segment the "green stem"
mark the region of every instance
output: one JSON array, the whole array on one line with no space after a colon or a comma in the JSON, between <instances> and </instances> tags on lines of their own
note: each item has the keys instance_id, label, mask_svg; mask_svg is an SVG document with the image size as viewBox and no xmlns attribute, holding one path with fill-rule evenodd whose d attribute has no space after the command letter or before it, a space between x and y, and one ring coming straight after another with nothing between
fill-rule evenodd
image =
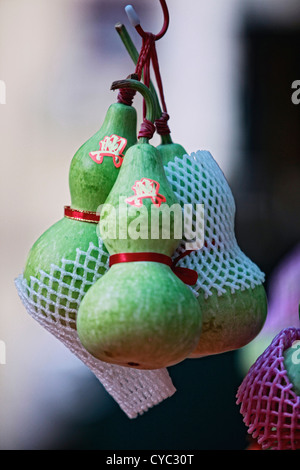
<instances>
[{"instance_id":1,"label":"green stem","mask_svg":"<svg viewBox=\"0 0 300 470\"><path fill-rule=\"evenodd\" d=\"M161 140L162 144L166 145L168 144L172 144L173 142L171 137L170 134L166 134L168 135L163 135L159 136L161 137Z\"/></svg>"},{"instance_id":2,"label":"green stem","mask_svg":"<svg viewBox=\"0 0 300 470\"><path fill-rule=\"evenodd\" d=\"M146 105L146 114L145 118L149 121L153 123L156 117L156 105L155 100L152 93L149 88L138 80L130 79L125 79L113 82L111 86L111 90L114 90L122 88L133 89L140 93L143 97L145 101ZM149 139L142 136L139 140L140 143L148 143Z\"/></svg>"},{"instance_id":3,"label":"green stem","mask_svg":"<svg viewBox=\"0 0 300 470\"><path fill-rule=\"evenodd\" d=\"M139 54L128 32L126 28L123 24L119 23L115 25L115 28L119 35L124 45L135 65L136 65L138 60Z\"/></svg>"},{"instance_id":4,"label":"green stem","mask_svg":"<svg viewBox=\"0 0 300 470\"><path fill-rule=\"evenodd\" d=\"M139 57L139 54L126 28L123 24L119 23L115 25L115 28L119 35L126 49L134 64L136 65ZM154 86L151 80L150 81L149 88L152 93L153 96L155 101L156 113L156 117L154 118L158 119L161 117L162 111L159 102L157 94Z\"/></svg>"}]
</instances>

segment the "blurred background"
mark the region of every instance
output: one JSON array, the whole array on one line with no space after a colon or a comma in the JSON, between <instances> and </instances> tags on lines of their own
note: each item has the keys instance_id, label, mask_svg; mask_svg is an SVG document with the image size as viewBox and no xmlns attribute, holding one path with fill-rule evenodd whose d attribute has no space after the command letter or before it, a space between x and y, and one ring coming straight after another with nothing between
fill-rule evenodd
<instances>
[{"instance_id":1,"label":"blurred background","mask_svg":"<svg viewBox=\"0 0 300 470\"><path fill-rule=\"evenodd\" d=\"M114 28L116 22L124 22L139 50L141 41L130 25L124 12L126 0L0 0L0 78L6 85L6 104L0 103L1 207L0 341L5 345L5 364L0 363L0 449L245 449L250 442L235 400L236 391L257 351L237 351L202 359L187 360L169 370L177 393L135 420L129 419L90 371L63 346L29 317L21 303L13 281L23 270L27 255L33 243L45 230L62 217L63 206L69 203L68 172L71 159L78 147L100 128L108 107L117 97L110 89L112 81L126 77L134 68ZM300 106L292 103L292 83L300 78L300 0L198 0L169 0L170 26L166 36L157 44L157 48L173 140L182 144L188 152L204 149L211 152L228 179L236 201L236 234L240 247L266 274L266 287L273 309L281 318L280 326L299 326L300 270L299 250L300 234ZM159 2L154 0L134 0L133 4L141 18L144 29L157 32L161 29L162 17ZM271 281L279 269L274 290Z\"/></svg>"}]
</instances>

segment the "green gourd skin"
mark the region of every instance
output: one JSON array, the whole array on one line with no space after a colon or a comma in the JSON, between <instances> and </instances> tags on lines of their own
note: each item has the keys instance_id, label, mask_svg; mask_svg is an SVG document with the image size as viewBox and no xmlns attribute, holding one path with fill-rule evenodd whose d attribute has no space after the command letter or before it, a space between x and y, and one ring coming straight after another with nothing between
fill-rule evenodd
<instances>
[{"instance_id":1,"label":"green gourd skin","mask_svg":"<svg viewBox=\"0 0 300 470\"><path fill-rule=\"evenodd\" d=\"M198 300L202 312L203 322L201 336L196 348L189 357L196 358L217 354L239 349L246 345L256 337L262 329L266 319L267 313L267 299L264 287L261 284L252 289L238 290L232 294L228 287L226 292L219 297L216 291L206 299L201 291Z\"/></svg>"},{"instance_id":2,"label":"green gourd skin","mask_svg":"<svg viewBox=\"0 0 300 470\"><path fill-rule=\"evenodd\" d=\"M40 270L50 274L52 265L61 267L63 258L71 260L64 268L66 273L61 279L61 272L57 270L53 272L53 276L58 279L60 285L62 283L69 285L73 282L74 287L80 289L82 281L78 279L74 282L72 273L74 273L74 266L73 262L76 257L76 249L86 252L92 242L96 248L99 243L95 224L89 223L63 218L50 227L33 245L29 253L23 275L29 284L32 276L38 280L40 277ZM56 304L56 308L47 302L41 301L41 305L54 313L58 310L62 319L65 315L65 307L76 309L77 307L76 299L78 298L79 292L73 291L72 296L74 303L68 304L67 296L69 292L68 288L62 288L60 289L61 295L51 294L50 300ZM93 279L94 261L90 261L86 267L93 271L86 274L86 278L92 285ZM84 276L83 268L81 267L76 269L76 274L80 276ZM105 271L102 266L98 271L99 275L103 275ZM86 283L84 291L88 291L88 284ZM98 252L95 252L95 258L98 258ZM71 314L69 316L75 320L75 316ZM69 325L75 327L74 322ZM55 289L55 283L51 286ZM47 297L47 291L43 294Z\"/></svg>"},{"instance_id":3,"label":"green gourd skin","mask_svg":"<svg viewBox=\"0 0 300 470\"><path fill-rule=\"evenodd\" d=\"M115 103L109 107L101 129L79 148L72 159L69 172L69 184L71 200L71 207L78 210L95 211L104 202L118 175L119 171L114 165L112 157L104 157L103 162L99 164L93 161L88 152L99 150L99 142L107 135L115 134L127 138L127 145L124 151L136 142L136 128L137 118L136 111L133 107ZM64 216L41 235L32 247L27 258L23 275L29 284L31 277L39 279L41 270L49 274L52 264L60 267L64 258L74 262L77 253L76 249L87 251L91 242L97 247L99 243L97 224L73 220ZM71 275L66 275L60 280L69 285L72 279ZM62 305L66 304L64 300L54 296L52 301L57 301ZM68 272L73 272L73 263L66 268ZM62 289L63 294L68 294L68 289Z\"/></svg>"},{"instance_id":4,"label":"green gourd skin","mask_svg":"<svg viewBox=\"0 0 300 470\"><path fill-rule=\"evenodd\" d=\"M31 276L38 277L40 269L49 272L52 264L60 266L63 258L70 260L74 260L74 247L86 252L91 241L96 247L98 244L98 238L95 224L73 220L67 218L63 218L51 226L33 245L29 253L24 273L24 277L29 281ZM49 244L51 240L51 246Z\"/></svg>"},{"instance_id":5,"label":"green gourd skin","mask_svg":"<svg viewBox=\"0 0 300 470\"><path fill-rule=\"evenodd\" d=\"M300 349L299 343L297 348L291 347L285 350L283 354L284 358L284 364L288 377L290 381L293 385L293 389L296 394L300 397L300 354L299 347Z\"/></svg>"}]
</instances>

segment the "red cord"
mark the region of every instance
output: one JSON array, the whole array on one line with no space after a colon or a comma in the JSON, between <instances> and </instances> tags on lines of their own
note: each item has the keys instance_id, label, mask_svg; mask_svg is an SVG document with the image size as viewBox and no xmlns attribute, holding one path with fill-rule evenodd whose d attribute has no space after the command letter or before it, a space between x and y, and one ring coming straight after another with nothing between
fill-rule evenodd
<instances>
[{"instance_id":1,"label":"red cord","mask_svg":"<svg viewBox=\"0 0 300 470\"><path fill-rule=\"evenodd\" d=\"M134 96L135 98L136 91L132 89L127 88L123 88L119 90L117 100L118 103L124 104L128 106L131 106L133 102Z\"/></svg>"},{"instance_id":2,"label":"red cord","mask_svg":"<svg viewBox=\"0 0 300 470\"><path fill-rule=\"evenodd\" d=\"M160 135L166 135L171 133L167 122L169 117L165 100L163 88L156 48L156 37L151 33L144 33L142 47L139 56L135 71L140 80L143 72L144 78L144 83L149 89L150 81L150 70L151 62L153 68L158 88L163 112L160 118L156 119L155 124L157 133ZM146 105L144 99L143 106L143 113L144 119L146 114Z\"/></svg>"},{"instance_id":3,"label":"red cord","mask_svg":"<svg viewBox=\"0 0 300 470\"><path fill-rule=\"evenodd\" d=\"M164 21L163 26L161 30L158 34L154 36L156 41L162 38L165 34L168 28L169 24L169 14L167 5L165 0L160 0L160 3L163 11ZM147 34L139 24L135 28L142 38L145 39Z\"/></svg>"},{"instance_id":4,"label":"red cord","mask_svg":"<svg viewBox=\"0 0 300 470\"><path fill-rule=\"evenodd\" d=\"M153 123L145 118L144 119L142 123L138 136L138 138L144 137L150 140L153 136L155 131L155 127Z\"/></svg>"},{"instance_id":5,"label":"red cord","mask_svg":"<svg viewBox=\"0 0 300 470\"><path fill-rule=\"evenodd\" d=\"M162 38L165 34L169 25L169 14L167 5L165 0L160 0L161 8L162 6L164 20L162 29L159 33L155 35L149 32L145 32L141 26L137 25L135 28L136 30L142 38L142 44L135 71L140 81L143 73L143 80L145 85L149 88L150 82L150 72L151 62L153 68L159 92L162 108L162 113L161 117L155 120L156 131L160 135L166 135L171 133L167 122L169 117L165 100L162 81L160 71L158 58L156 48L156 41ZM125 101L132 98L132 93L128 95L125 93L121 94L121 98L125 97ZM143 101L143 116L145 121L146 111L146 104L144 99ZM143 122L143 129L140 130L143 135L146 127Z\"/></svg>"}]
</instances>

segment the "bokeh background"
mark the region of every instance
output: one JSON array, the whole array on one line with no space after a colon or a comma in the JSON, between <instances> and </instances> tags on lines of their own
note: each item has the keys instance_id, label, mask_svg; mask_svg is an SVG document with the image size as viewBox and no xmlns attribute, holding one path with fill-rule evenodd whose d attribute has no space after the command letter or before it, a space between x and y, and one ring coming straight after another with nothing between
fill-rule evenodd
<instances>
[{"instance_id":1,"label":"bokeh background","mask_svg":"<svg viewBox=\"0 0 300 470\"><path fill-rule=\"evenodd\" d=\"M0 364L0 449L236 449L245 449L249 444L247 432L235 402L236 390L256 353L237 351L197 360L187 360L169 370L177 391L175 395L135 420L129 419L88 369L63 346L29 317L21 303L13 281L22 272L30 246L48 227L61 218L64 205L69 203L68 172L72 155L101 125L108 107L117 97L109 89L112 81L125 77L135 70L113 26L118 22L124 22L139 50L141 41L128 22L124 9L128 2L118 0L0 0L0 79L6 83L6 104L0 104L1 206L0 339L5 346L5 364ZM300 260L295 255L300 239L300 106L292 103L292 83L300 78L300 0L184 0L169 0L170 24L167 34L157 45L159 59L173 140L182 144L189 152L204 148L210 151L226 175L236 200L236 235L242 249L266 274L266 288L276 314L281 314L282 326L299 325L298 313L300 278ZM134 0L133 4L140 16L144 29L156 32L162 27L162 17L159 2L155 0ZM291 261L288 273L282 268L275 290L281 302L273 296L271 279L288 257Z\"/></svg>"}]
</instances>

